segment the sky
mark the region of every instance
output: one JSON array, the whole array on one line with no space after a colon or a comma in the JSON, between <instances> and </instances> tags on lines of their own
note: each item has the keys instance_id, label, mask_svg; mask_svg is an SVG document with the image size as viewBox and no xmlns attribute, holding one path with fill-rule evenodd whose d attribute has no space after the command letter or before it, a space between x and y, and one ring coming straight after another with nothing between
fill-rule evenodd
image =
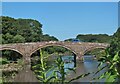
<instances>
[{"instance_id":1,"label":"sky","mask_svg":"<svg viewBox=\"0 0 120 84\"><path fill-rule=\"evenodd\" d=\"M119 0L0 0L3 2L29 2L27 1L32 2L119 2Z\"/></svg>"},{"instance_id":2,"label":"sky","mask_svg":"<svg viewBox=\"0 0 120 84\"><path fill-rule=\"evenodd\" d=\"M57 37L60 41L70 38L74 38L79 34L107 34L112 35L117 30L118 26L118 3L116 2L3 2L2 5L2 15L5 16L9 16L14 18L18 18L33 19L38 20L41 24L42 22L43 26L42 29L44 34L49 34L49 35Z\"/></svg>"}]
</instances>

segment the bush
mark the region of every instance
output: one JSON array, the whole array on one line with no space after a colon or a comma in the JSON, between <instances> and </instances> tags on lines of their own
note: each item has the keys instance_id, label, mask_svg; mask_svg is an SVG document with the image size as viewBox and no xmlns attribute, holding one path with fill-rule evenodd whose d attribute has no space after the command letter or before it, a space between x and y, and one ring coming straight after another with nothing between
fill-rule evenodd
<instances>
[{"instance_id":1,"label":"bush","mask_svg":"<svg viewBox=\"0 0 120 84\"><path fill-rule=\"evenodd\" d=\"M0 58L0 64L8 64L10 62L5 58Z\"/></svg>"}]
</instances>

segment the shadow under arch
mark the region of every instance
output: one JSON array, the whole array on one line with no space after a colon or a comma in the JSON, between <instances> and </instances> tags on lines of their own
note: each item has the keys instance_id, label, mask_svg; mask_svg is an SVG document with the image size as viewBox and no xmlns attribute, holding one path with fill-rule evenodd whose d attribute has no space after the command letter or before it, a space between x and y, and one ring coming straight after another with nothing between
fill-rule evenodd
<instances>
[{"instance_id":1,"label":"shadow under arch","mask_svg":"<svg viewBox=\"0 0 120 84\"><path fill-rule=\"evenodd\" d=\"M5 68L2 68L2 72L3 72L2 76L4 77L4 76L8 79L4 79L8 81L14 82L14 78L18 75L19 72L23 70L23 64L24 66L23 61L23 54L19 51L13 48L7 47L2 47L4 48L0 48L0 52L1 52L2 59L5 59L3 58L7 59L7 63L2 63L2 66ZM14 73L14 77L13 79L11 75L8 74L12 74L13 75ZM10 53L6 54L3 52L7 52L6 51ZM9 72L11 73L8 73Z\"/></svg>"},{"instance_id":2,"label":"shadow under arch","mask_svg":"<svg viewBox=\"0 0 120 84\"><path fill-rule=\"evenodd\" d=\"M2 55L2 51L5 50L9 50L14 51L18 53L23 57L24 56L23 53L15 49L11 48L0 48L1 53Z\"/></svg>"},{"instance_id":3,"label":"shadow under arch","mask_svg":"<svg viewBox=\"0 0 120 84\"><path fill-rule=\"evenodd\" d=\"M19 69L16 71L17 73L15 74L14 78L10 78L8 81L11 81L12 80L13 83L27 83L28 82L28 83L32 83L32 82L40 82L36 79L36 77L34 76L33 72L27 66L26 67L24 62L24 57L23 57L24 55L22 54L22 52L20 52L20 51L12 48L2 48L2 49L0 49L0 51L9 50L9 51L12 51L18 53L21 57L23 62L22 67L19 67ZM17 65L18 68L19 64ZM22 62L20 61L20 62ZM16 63L16 62L15 62ZM18 62L17 62L18 63ZM9 66L10 67L10 66Z\"/></svg>"},{"instance_id":4,"label":"shadow under arch","mask_svg":"<svg viewBox=\"0 0 120 84\"><path fill-rule=\"evenodd\" d=\"M33 50L30 54L30 56L38 50L46 47L55 46L62 47L69 50L75 55L77 56L77 53L73 50L70 48L63 45L59 45L54 44L50 45L47 45L39 47Z\"/></svg>"},{"instance_id":5,"label":"shadow under arch","mask_svg":"<svg viewBox=\"0 0 120 84\"><path fill-rule=\"evenodd\" d=\"M107 48L105 47L92 47L90 48L85 50L83 54L83 56L88 52L96 49L100 49L105 50Z\"/></svg>"},{"instance_id":6,"label":"shadow under arch","mask_svg":"<svg viewBox=\"0 0 120 84\"><path fill-rule=\"evenodd\" d=\"M105 50L106 49L106 47L91 47L91 48L85 50L82 56L83 56L83 59L85 61L85 58L84 57L85 55L88 55L88 56L91 55L92 56L92 59L97 59L98 58L99 59L99 53L101 57L101 52L98 51ZM97 52L97 54L95 53L94 54L86 54L86 53L91 53L92 50L93 52ZM95 50L95 51L94 51ZM96 50L97 50L97 51ZM104 51L103 52L104 52Z\"/></svg>"},{"instance_id":7,"label":"shadow under arch","mask_svg":"<svg viewBox=\"0 0 120 84\"><path fill-rule=\"evenodd\" d=\"M54 46L61 47L66 49L70 51L71 51L74 56L74 61L75 65L74 65L76 68L76 59L77 53L73 50L70 48L63 45L53 44L50 44L46 45L39 47L35 49L30 53L30 58L32 55L32 54L39 50L43 48Z\"/></svg>"}]
</instances>

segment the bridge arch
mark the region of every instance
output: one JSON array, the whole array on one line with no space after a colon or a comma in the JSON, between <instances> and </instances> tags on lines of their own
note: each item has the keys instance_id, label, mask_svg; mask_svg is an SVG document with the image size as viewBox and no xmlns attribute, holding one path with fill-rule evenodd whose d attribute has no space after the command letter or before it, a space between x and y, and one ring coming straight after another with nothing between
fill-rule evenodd
<instances>
[{"instance_id":1,"label":"bridge arch","mask_svg":"<svg viewBox=\"0 0 120 84\"><path fill-rule=\"evenodd\" d=\"M48 47L51 46L57 46L62 47L69 50L75 55L77 56L77 53L75 51L68 47L64 45L59 45L61 44L57 45L59 44L49 44L45 45L38 47L33 50L32 51L30 54L30 56L38 50L42 48Z\"/></svg>"},{"instance_id":2,"label":"bridge arch","mask_svg":"<svg viewBox=\"0 0 120 84\"><path fill-rule=\"evenodd\" d=\"M18 53L23 56L24 56L24 54L18 50L17 50L13 48L7 47L2 47L4 48L0 48L0 51L5 50L9 50L14 51Z\"/></svg>"},{"instance_id":3,"label":"bridge arch","mask_svg":"<svg viewBox=\"0 0 120 84\"><path fill-rule=\"evenodd\" d=\"M105 50L107 48L103 46L98 46L100 47L92 47L87 49L83 52L83 56L88 52L92 50L99 49L101 49Z\"/></svg>"}]
</instances>

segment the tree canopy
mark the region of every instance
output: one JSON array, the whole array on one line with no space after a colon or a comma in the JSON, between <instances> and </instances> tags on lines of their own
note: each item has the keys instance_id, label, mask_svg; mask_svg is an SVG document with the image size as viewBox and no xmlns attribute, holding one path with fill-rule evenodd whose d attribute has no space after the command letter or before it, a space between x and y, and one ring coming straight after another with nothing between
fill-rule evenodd
<instances>
[{"instance_id":1,"label":"tree canopy","mask_svg":"<svg viewBox=\"0 0 120 84\"><path fill-rule=\"evenodd\" d=\"M109 54L113 56L117 53L116 52L120 51L120 26L117 31L114 33L112 41L109 48ZM120 53L119 54L120 56Z\"/></svg>"},{"instance_id":2,"label":"tree canopy","mask_svg":"<svg viewBox=\"0 0 120 84\"><path fill-rule=\"evenodd\" d=\"M103 64L107 62L108 64L106 67L109 69L105 72L99 77L97 78L101 79L105 77L107 77L106 80L106 82L120 82L120 26L115 34L114 32L113 38L112 36L112 40L109 47L106 49L106 55L101 57L101 64ZM101 71L101 70L100 68L97 72ZM105 67L103 68L102 66L103 70Z\"/></svg>"},{"instance_id":3,"label":"tree canopy","mask_svg":"<svg viewBox=\"0 0 120 84\"><path fill-rule=\"evenodd\" d=\"M82 35L84 34L81 34L77 35L76 39L79 39L84 42L95 42L106 43L110 43L112 36L110 36L106 34L90 34Z\"/></svg>"},{"instance_id":4,"label":"tree canopy","mask_svg":"<svg viewBox=\"0 0 120 84\"><path fill-rule=\"evenodd\" d=\"M2 18L2 27L0 27L2 31L0 31L0 36L2 36L2 40L1 38L0 41L4 44L10 43L14 43L29 42L33 42L48 41L53 41L51 40L56 41L58 41L58 39L53 36L49 36L47 33L47 35L43 35L42 28L42 24L36 20L30 19L17 19L5 16L1 16L0 18Z\"/></svg>"}]
</instances>

